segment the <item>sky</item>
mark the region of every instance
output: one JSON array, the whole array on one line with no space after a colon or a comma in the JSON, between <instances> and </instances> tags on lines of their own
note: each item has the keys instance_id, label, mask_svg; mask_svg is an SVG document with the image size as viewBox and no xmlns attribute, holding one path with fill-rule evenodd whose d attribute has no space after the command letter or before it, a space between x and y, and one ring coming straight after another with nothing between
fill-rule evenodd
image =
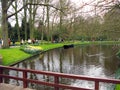
<instances>
[{"instance_id":1,"label":"sky","mask_svg":"<svg viewBox=\"0 0 120 90\"><path fill-rule=\"evenodd\" d=\"M92 5L94 5L96 0L94 0L94 3L91 3L91 2L93 2L93 0L71 0L76 5L76 7L80 8L79 7L82 7L83 5L85 5L83 8L81 8L81 10L80 11L78 11L79 13L84 12L84 13L82 13L84 16L87 16L87 15L94 15L94 12L89 12L95 8ZM89 5L91 3L91 5ZM89 13L87 13L88 11ZM98 1L98 0L97 1Z\"/></svg>"},{"instance_id":2,"label":"sky","mask_svg":"<svg viewBox=\"0 0 120 90\"><path fill-rule=\"evenodd\" d=\"M119 1L120 3L120 0L70 0L77 5L75 6L77 7L81 7L82 5L86 5L80 10L83 12L83 15L87 16L88 15L97 15L97 14L101 16L103 16L105 12L105 8L107 7L104 7L106 4L106 6L110 6L110 5L114 4L113 1L116 2L118 2ZM95 5L101 5L102 6L103 5L103 7L100 7L98 8L99 7L95 8ZM84 13L85 12L89 12L88 13ZM112 3L111 4L111 2L112 2Z\"/></svg>"}]
</instances>

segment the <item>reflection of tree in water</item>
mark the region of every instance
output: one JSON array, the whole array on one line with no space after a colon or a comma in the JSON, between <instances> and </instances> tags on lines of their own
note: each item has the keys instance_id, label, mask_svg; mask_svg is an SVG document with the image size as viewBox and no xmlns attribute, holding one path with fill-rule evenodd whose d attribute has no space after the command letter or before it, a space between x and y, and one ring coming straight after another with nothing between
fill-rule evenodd
<instances>
[{"instance_id":1,"label":"reflection of tree in water","mask_svg":"<svg viewBox=\"0 0 120 90\"><path fill-rule=\"evenodd\" d=\"M46 71L50 71L50 55L51 57L50 52L46 52L46 56L43 54L39 56L39 60L38 60L42 68L41 70ZM38 80L41 80L47 82L49 82L54 79L51 79L51 77L46 75L39 75L41 74L37 75L38 76ZM38 90L41 89L46 90L50 90L50 87L46 87L45 85L35 85L38 87L34 88ZM44 57L46 57L46 60L44 60Z\"/></svg>"},{"instance_id":2,"label":"reflection of tree in water","mask_svg":"<svg viewBox=\"0 0 120 90\"><path fill-rule=\"evenodd\" d=\"M28 73L30 74L28 75L30 79L35 80L39 80L39 77L37 77L37 74L32 73ZM36 65L35 67L35 61L33 60L32 59L29 63L29 68L35 70ZM39 89L39 85L33 83L29 83L29 87L34 88L38 90L39 90L38 87Z\"/></svg>"},{"instance_id":3,"label":"reflection of tree in water","mask_svg":"<svg viewBox=\"0 0 120 90\"><path fill-rule=\"evenodd\" d=\"M8 69L4 70L4 72L6 75L18 77L22 77L22 72L11 70L6 70ZM18 86L22 86L23 84L23 82L18 80L11 79L7 78L4 78L4 82L6 83L10 83ZM19 64L15 65L18 67L19 67Z\"/></svg>"},{"instance_id":4,"label":"reflection of tree in water","mask_svg":"<svg viewBox=\"0 0 120 90\"><path fill-rule=\"evenodd\" d=\"M54 60L54 55L53 57L54 53L53 51L52 53L50 53L51 58L51 62L52 66L51 64L52 68L52 71L55 70L54 63L55 65Z\"/></svg>"},{"instance_id":5,"label":"reflection of tree in water","mask_svg":"<svg viewBox=\"0 0 120 90\"><path fill-rule=\"evenodd\" d=\"M9 75L9 70L4 70L4 72L2 72L6 75ZM10 79L4 78L4 82L7 83L11 82L10 81Z\"/></svg>"},{"instance_id":6,"label":"reflection of tree in water","mask_svg":"<svg viewBox=\"0 0 120 90\"><path fill-rule=\"evenodd\" d=\"M61 49L60 50L60 55L59 59L60 65L60 73L63 73L62 68L62 63L63 53Z\"/></svg>"}]
</instances>

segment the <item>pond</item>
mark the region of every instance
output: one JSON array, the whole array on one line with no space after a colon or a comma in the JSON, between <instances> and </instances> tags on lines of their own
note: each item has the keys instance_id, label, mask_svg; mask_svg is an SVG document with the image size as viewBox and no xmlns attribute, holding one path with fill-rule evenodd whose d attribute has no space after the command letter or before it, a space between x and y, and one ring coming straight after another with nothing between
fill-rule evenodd
<instances>
[{"instance_id":1,"label":"pond","mask_svg":"<svg viewBox=\"0 0 120 90\"><path fill-rule=\"evenodd\" d=\"M67 49L61 48L42 53L42 54L31 58L31 59L24 61L14 66L14 67L21 68L33 69L38 70L49 71L65 73L71 74L82 75L93 77L108 78L113 78L115 77L115 73L119 67L120 61L116 56L116 52L119 50L120 46L118 45L86 45L84 46L75 46L77 47ZM61 83L66 83L70 85L84 87L89 88L87 87L92 88L94 84L92 83L94 82L83 81L79 80L75 80L61 79ZM52 81L53 79L54 78L43 76L41 76L33 74L29 74L29 77L35 79L41 80L42 79L48 81ZM29 85L31 88L35 88L37 90L41 89L42 90L55 90L51 87L47 87L40 85L33 84L29 84ZM115 87L112 86L114 85L109 85L102 83L100 83L100 90L109 90ZM8 71L6 72L10 75L17 76L21 76L22 73L18 72L10 71L9 73ZM11 80L6 80L6 82L13 83L18 85L22 85L22 83L21 81Z\"/></svg>"}]
</instances>

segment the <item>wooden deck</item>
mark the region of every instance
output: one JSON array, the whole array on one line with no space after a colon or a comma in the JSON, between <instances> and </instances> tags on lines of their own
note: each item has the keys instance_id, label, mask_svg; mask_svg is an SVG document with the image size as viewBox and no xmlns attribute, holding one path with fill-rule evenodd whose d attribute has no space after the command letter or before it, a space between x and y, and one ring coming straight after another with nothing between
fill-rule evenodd
<instances>
[{"instance_id":1,"label":"wooden deck","mask_svg":"<svg viewBox=\"0 0 120 90\"><path fill-rule=\"evenodd\" d=\"M34 90L36 89L24 88L20 86L16 86L8 84L0 83L0 90Z\"/></svg>"}]
</instances>

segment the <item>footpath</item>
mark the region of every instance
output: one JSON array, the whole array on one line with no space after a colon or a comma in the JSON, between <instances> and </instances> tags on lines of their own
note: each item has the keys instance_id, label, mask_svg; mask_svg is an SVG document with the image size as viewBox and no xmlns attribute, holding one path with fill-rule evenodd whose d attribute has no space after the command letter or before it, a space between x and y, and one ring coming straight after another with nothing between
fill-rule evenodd
<instances>
[{"instance_id":1,"label":"footpath","mask_svg":"<svg viewBox=\"0 0 120 90\"><path fill-rule=\"evenodd\" d=\"M24 88L20 86L16 86L8 84L0 83L0 90L34 90L36 89Z\"/></svg>"}]
</instances>

